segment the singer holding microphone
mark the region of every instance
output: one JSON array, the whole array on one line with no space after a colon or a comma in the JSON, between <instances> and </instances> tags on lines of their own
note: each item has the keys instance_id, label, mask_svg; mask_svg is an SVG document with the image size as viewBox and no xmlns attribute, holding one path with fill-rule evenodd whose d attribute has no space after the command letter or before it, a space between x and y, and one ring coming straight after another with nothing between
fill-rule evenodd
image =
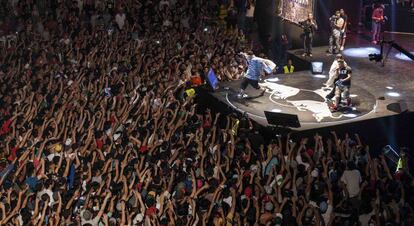
<instances>
[{"instance_id":1,"label":"singer holding microphone","mask_svg":"<svg viewBox=\"0 0 414 226\"><path fill-rule=\"evenodd\" d=\"M305 57L306 56L312 57L312 51L313 37L314 33L318 28L318 27L315 20L314 21L313 14L309 12L308 17L306 20L299 23L303 29L304 45L304 52L303 56Z\"/></svg>"}]
</instances>

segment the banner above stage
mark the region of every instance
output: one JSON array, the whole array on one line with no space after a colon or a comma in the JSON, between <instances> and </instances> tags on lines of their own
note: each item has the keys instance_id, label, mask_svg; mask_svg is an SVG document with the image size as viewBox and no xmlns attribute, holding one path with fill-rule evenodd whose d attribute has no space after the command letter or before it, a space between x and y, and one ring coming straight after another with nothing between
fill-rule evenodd
<instances>
[{"instance_id":1,"label":"banner above stage","mask_svg":"<svg viewBox=\"0 0 414 226\"><path fill-rule=\"evenodd\" d=\"M314 9L314 0L278 0L277 10L276 14L281 17L285 19L294 23L298 23L307 19L308 12L309 13L313 13Z\"/></svg>"}]
</instances>

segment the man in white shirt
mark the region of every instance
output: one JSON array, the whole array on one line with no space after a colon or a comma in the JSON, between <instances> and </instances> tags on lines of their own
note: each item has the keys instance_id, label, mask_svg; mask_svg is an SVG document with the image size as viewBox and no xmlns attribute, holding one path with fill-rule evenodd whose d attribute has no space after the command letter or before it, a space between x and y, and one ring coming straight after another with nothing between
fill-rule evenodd
<instances>
[{"instance_id":1,"label":"man in white shirt","mask_svg":"<svg viewBox=\"0 0 414 226\"><path fill-rule=\"evenodd\" d=\"M338 64L338 60L340 59L344 59L342 54L337 54L335 60L332 64L329 71L329 78L327 82L324 85L328 87L332 87L334 84L334 82L337 77L337 73L336 73L339 66ZM345 61L345 66L347 66L347 64Z\"/></svg>"},{"instance_id":2,"label":"man in white shirt","mask_svg":"<svg viewBox=\"0 0 414 226\"><path fill-rule=\"evenodd\" d=\"M362 181L361 175L359 171L355 168L355 163L351 161L347 161L347 167L343 174L341 178L341 182L345 185L347 194L349 198L354 198L358 196L360 192L360 184Z\"/></svg>"}]
</instances>

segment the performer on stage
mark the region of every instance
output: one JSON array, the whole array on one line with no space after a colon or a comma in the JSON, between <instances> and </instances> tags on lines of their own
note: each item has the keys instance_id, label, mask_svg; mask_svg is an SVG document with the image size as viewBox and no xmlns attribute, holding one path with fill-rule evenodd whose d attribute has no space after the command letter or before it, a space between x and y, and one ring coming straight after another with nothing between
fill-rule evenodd
<instances>
[{"instance_id":1,"label":"performer on stage","mask_svg":"<svg viewBox=\"0 0 414 226\"><path fill-rule=\"evenodd\" d=\"M339 68L337 70L337 75L338 77L335 83L335 98L334 102L335 103L330 106L331 111L337 111L338 108L341 102L342 94L346 99L346 106L350 106L351 102L350 95L349 91L350 92L352 73L352 69L348 66L345 65L345 61L342 59L337 59Z\"/></svg>"},{"instance_id":2,"label":"performer on stage","mask_svg":"<svg viewBox=\"0 0 414 226\"><path fill-rule=\"evenodd\" d=\"M341 33L341 37L340 35L341 40L341 44L340 51L343 51L344 49L345 44L346 40L346 36L348 20L348 17L344 10L345 9L340 9L340 15L341 17L344 21L343 28L342 26Z\"/></svg>"},{"instance_id":3,"label":"performer on stage","mask_svg":"<svg viewBox=\"0 0 414 226\"><path fill-rule=\"evenodd\" d=\"M329 41L329 48L328 52L331 54L334 54L339 52L340 48L341 31L344 25L344 21L342 17L341 19L340 11L339 10L335 12L335 15L334 15L330 18L332 30L331 35Z\"/></svg>"},{"instance_id":4,"label":"performer on stage","mask_svg":"<svg viewBox=\"0 0 414 226\"><path fill-rule=\"evenodd\" d=\"M306 20L299 23L303 29L304 43L304 52L303 57L308 56L312 57L312 53L313 37L314 33L318 28L317 24L313 17L313 14L309 12L308 17Z\"/></svg>"},{"instance_id":5,"label":"performer on stage","mask_svg":"<svg viewBox=\"0 0 414 226\"><path fill-rule=\"evenodd\" d=\"M262 73L262 71L264 71L269 74L276 71L276 64L269 60L258 57L255 56L252 51L250 51L246 53L239 53L242 55L246 58L248 66L246 73L241 84L240 91L238 95L238 98L246 98L245 90L249 84L256 89L258 89L262 90L261 95L263 95L266 89L261 87L258 83L260 77Z\"/></svg>"},{"instance_id":6,"label":"performer on stage","mask_svg":"<svg viewBox=\"0 0 414 226\"><path fill-rule=\"evenodd\" d=\"M375 8L372 14L372 43L375 44L379 43L380 39L382 24L384 21L384 9L382 4L377 4L376 3Z\"/></svg>"},{"instance_id":7,"label":"performer on stage","mask_svg":"<svg viewBox=\"0 0 414 226\"><path fill-rule=\"evenodd\" d=\"M337 71L339 67L338 59L339 61L340 59L344 60L344 58L342 54L337 54L335 59L330 68L329 73L329 78L327 82L323 85L326 85L326 87L334 87L334 83L337 78ZM334 97L335 92L334 89L329 95L328 93L327 98L330 99ZM347 63L344 61L345 66L347 66Z\"/></svg>"}]
</instances>

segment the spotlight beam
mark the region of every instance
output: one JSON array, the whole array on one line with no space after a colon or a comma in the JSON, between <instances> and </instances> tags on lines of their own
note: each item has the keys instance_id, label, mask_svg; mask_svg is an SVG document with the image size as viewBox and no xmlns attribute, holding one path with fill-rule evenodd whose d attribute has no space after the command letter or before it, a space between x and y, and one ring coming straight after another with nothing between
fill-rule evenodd
<instances>
[{"instance_id":1,"label":"spotlight beam","mask_svg":"<svg viewBox=\"0 0 414 226\"><path fill-rule=\"evenodd\" d=\"M397 43L393 42L392 41L391 46L402 53L408 57L412 60L414 61L414 55L399 45Z\"/></svg>"}]
</instances>

